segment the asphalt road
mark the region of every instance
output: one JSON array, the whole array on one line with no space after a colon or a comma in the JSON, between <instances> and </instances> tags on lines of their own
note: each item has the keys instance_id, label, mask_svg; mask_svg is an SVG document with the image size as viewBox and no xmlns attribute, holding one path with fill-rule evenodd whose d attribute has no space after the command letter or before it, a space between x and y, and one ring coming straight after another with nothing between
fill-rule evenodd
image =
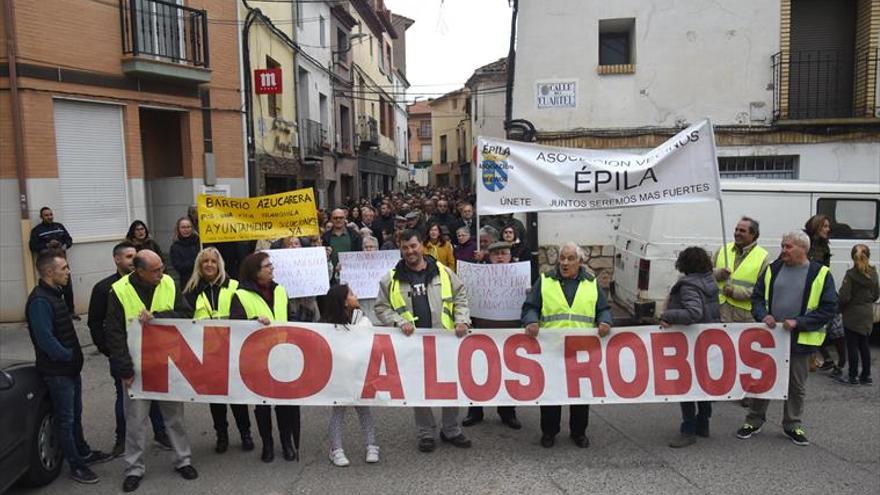
<instances>
[{"instance_id":1,"label":"asphalt road","mask_svg":"<svg viewBox=\"0 0 880 495\"><path fill-rule=\"evenodd\" d=\"M259 442L254 423L257 451L242 453L232 425L230 451L220 456L213 452L214 434L207 404L187 405L186 421L193 448L193 463L201 475L197 481L185 481L171 469L169 453L152 447L146 456L147 472L138 494L182 495L200 493L223 494L340 493L504 493L591 493L730 494L735 493L880 494L880 385L852 387L836 384L822 372L810 373L804 422L812 446L796 447L781 433L781 402L772 403L765 431L749 440L737 440L734 435L745 415L738 403L717 403L711 425L713 435L688 448L674 451L665 445L678 432L679 408L673 404L593 406L588 433L593 443L589 449L578 449L566 438L567 414L563 416L563 432L552 450L539 446L538 408L519 408L518 415L526 427L516 432L503 426L490 408L483 423L465 430L475 444L468 451L441 444L433 454L418 453L411 410L396 408L375 409L382 461L376 465L364 464L365 450L354 413L347 415L345 442L352 466L338 469L328 461L327 423L329 407L303 407L301 462L289 463L278 457L270 465L259 461ZM89 346L84 371L84 427L87 440L95 449L112 449L114 391L106 359ZM68 478L67 467L53 484L38 490L13 488L10 494L80 494L121 493L124 461L117 459L93 468L102 477L99 485L81 485ZM32 358L33 352L24 325L0 325L0 358ZM79 324L81 343L91 343L84 324ZM875 371L880 350L873 347Z\"/></svg>"}]
</instances>

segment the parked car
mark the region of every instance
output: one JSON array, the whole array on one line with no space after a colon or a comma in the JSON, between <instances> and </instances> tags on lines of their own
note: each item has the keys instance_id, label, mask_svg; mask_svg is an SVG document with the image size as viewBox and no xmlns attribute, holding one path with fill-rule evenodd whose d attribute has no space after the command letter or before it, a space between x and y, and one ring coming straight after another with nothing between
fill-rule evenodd
<instances>
[{"instance_id":1,"label":"parked car","mask_svg":"<svg viewBox=\"0 0 880 495\"><path fill-rule=\"evenodd\" d=\"M28 486L44 486L57 478L62 468L63 455L54 430L52 409L48 390L33 364L19 361L0 360L0 433L0 493L6 492L17 480Z\"/></svg>"}]
</instances>

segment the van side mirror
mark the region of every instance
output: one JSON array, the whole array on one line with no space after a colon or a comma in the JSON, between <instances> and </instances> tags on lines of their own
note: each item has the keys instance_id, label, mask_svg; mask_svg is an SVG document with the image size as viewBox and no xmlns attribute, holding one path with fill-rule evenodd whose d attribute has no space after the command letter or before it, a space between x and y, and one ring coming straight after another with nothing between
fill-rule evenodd
<instances>
[{"instance_id":1,"label":"van side mirror","mask_svg":"<svg viewBox=\"0 0 880 495\"><path fill-rule=\"evenodd\" d=\"M7 390L12 389L15 383L14 378L10 374L5 371L0 371L0 391L4 391Z\"/></svg>"}]
</instances>

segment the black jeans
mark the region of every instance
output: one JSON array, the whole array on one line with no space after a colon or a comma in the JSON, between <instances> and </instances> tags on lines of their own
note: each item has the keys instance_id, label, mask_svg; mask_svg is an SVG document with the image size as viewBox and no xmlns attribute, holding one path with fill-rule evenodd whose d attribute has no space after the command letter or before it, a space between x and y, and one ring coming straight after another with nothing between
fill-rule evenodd
<instances>
[{"instance_id":1,"label":"black jeans","mask_svg":"<svg viewBox=\"0 0 880 495\"><path fill-rule=\"evenodd\" d=\"M227 403L210 403L210 410L213 421L213 426L218 435L223 434L228 434L228 423L226 415ZM251 426L248 407L246 404L227 404L231 410L238 430L240 434L249 433Z\"/></svg>"},{"instance_id":2,"label":"black jeans","mask_svg":"<svg viewBox=\"0 0 880 495\"><path fill-rule=\"evenodd\" d=\"M507 420L516 417L516 413L515 406L497 406L497 411L502 420ZM467 416L476 418L483 419L484 415L482 406L471 406L468 410Z\"/></svg>"},{"instance_id":3,"label":"black jeans","mask_svg":"<svg viewBox=\"0 0 880 495\"><path fill-rule=\"evenodd\" d=\"M274 406L275 409L276 421L278 423L279 435L282 445L289 441L292 435L294 447L299 451L300 431L300 406ZM260 436L264 444L272 442L271 406L265 405L258 405L254 407L254 412Z\"/></svg>"},{"instance_id":4,"label":"black jeans","mask_svg":"<svg viewBox=\"0 0 880 495\"><path fill-rule=\"evenodd\" d=\"M847 351L849 363L849 377L852 378L859 376L858 369L860 359L862 368L860 378L864 379L870 377L871 356L868 341L868 336L862 335L856 332L845 329L845 334Z\"/></svg>"},{"instance_id":5,"label":"black jeans","mask_svg":"<svg viewBox=\"0 0 880 495\"><path fill-rule=\"evenodd\" d=\"M552 405L550 406L540 406L540 421L542 433L548 436L554 436L560 432L561 428L561 416L562 406L558 405ZM585 436L589 421L589 405L581 405L573 404L569 406L570 415L569 422L570 434L573 438Z\"/></svg>"},{"instance_id":6,"label":"black jeans","mask_svg":"<svg viewBox=\"0 0 880 495\"><path fill-rule=\"evenodd\" d=\"M712 410L712 402L708 401L702 401L700 402L681 402L680 404L682 415L681 433L691 435L696 433L698 426L703 427L708 425Z\"/></svg>"},{"instance_id":7,"label":"black jeans","mask_svg":"<svg viewBox=\"0 0 880 495\"><path fill-rule=\"evenodd\" d=\"M82 388L80 376L44 376L43 379L48 388L53 408L55 430L65 458L72 469L85 467L84 457L90 454L91 450L84 438L81 420L82 412Z\"/></svg>"}]
</instances>

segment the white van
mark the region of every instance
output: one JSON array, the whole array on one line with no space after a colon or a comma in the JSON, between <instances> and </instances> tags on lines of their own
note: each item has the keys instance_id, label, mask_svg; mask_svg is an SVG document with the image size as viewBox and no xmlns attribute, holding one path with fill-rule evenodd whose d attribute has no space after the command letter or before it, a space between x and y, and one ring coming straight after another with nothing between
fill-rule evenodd
<instances>
[{"instance_id":1,"label":"white van","mask_svg":"<svg viewBox=\"0 0 880 495\"><path fill-rule=\"evenodd\" d=\"M768 250L772 260L779 255L782 234L801 228L812 215L820 213L828 215L832 219L831 248L832 273L838 288L846 271L851 265L850 250L857 243L869 245L873 265L880 265L880 184L852 183L822 183L791 181L723 180L721 184L725 216L722 223L718 202L710 202L624 209L622 213L615 243L615 267L611 289L613 301L632 316L635 322L648 322L664 311L667 294L680 275L673 265L680 251L694 245L704 247L712 256L722 243L722 227L726 230L728 243L733 241L733 229L742 215L753 218L760 223L759 244ZM880 305L875 305L875 321L880 321Z\"/></svg>"}]
</instances>

